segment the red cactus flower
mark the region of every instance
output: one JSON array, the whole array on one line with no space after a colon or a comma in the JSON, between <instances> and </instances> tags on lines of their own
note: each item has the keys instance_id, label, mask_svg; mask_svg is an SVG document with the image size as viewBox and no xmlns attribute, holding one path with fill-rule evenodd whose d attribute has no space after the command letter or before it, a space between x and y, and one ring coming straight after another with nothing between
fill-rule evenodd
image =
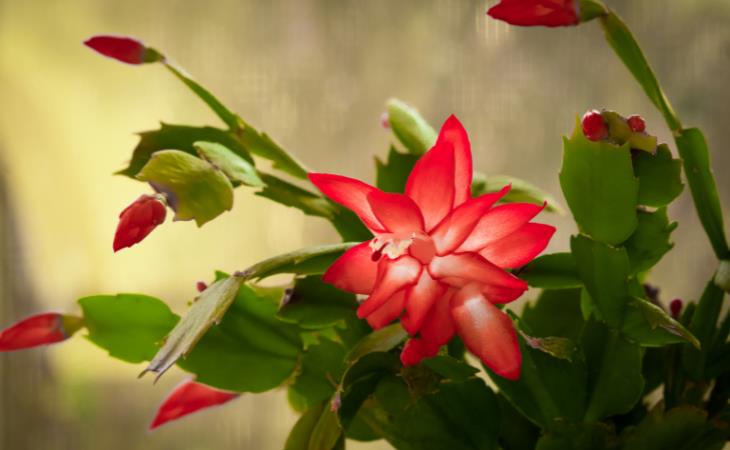
<instances>
[{"instance_id":1,"label":"red cactus flower","mask_svg":"<svg viewBox=\"0 0 730 450\"><path fill-rule=\"evenodd\" d=\"M596 141L602 140L608 138L609 134L609 131L605 120L600 112L596 110L590 110L585 113L581 121L583 133L589 140Z\"/></svg>"},{"instance_id":2,"label":"red cactus flower","mask_svg":"<svg viewBox=\"0 0 730 450\"><path fill-rule=\"evenodd\" d=\"M72 316L66 316L56 313L44 313L35 315L29 317L16 323L0 332L0 351L4 352L18 350L56 343L65 340L75 333L81 326L82 322L80 318Z\"/></svg>"},{"instance_id":3,"label":"red cactus flower","mask_svg":"<svg viewBox=\"0 0 730 450\"><path fill-rule=\"evenodd\" d=\"M163 402L150 426L150 430L154 429L168 422L173 421L200 410L223 404L238 397L240 394L218 390L193 381L186 381L175 388Z\"/></svg>"},{"instance_id":4,"label":"red cactus flower","mask_svg":"<svg viewBox=\"0 0 730 450\"><path fill-rule=\"evenodd\" d=\"M85 41L84 44L99 53L110 58L129 64L137 65L160 60L162 56L156 51L146 47L143 43L134 39L127 37L100 35L102 36L94 36Z\"/></svg>"},{"instance_id":5,"label":"red cactus flower","mask_svg":"<svg viewBox=\"0 0 730 450\"><path fill-rule=\"evenodd\" d=\"M519 378L521 359L516 334L511 321L495 304L512 302L527 289L526 283L505 270L525 265L544 249L555 230L552 226L529 222L545 205L514 203L492 207L509 189L509 185L498 192L471 198L472 158L467 134L458 119L452 116L444 123L434 147L421 157L407 180L405 194L387 193L357 180L337 175L312 173L308 177L326 196L355 212L374 235L373 239L351 248L329 268L322 279L341 289L369 296L358 308L358 315L377 329L399 318L410 337L400 358L405 365L417 364L423 358L434 356L456 333L463 339L468 349L501 376L512 379Z\"/></svg>"},{"instance_id":6,"label":"red cactus flower","mask_svg":"<svg viewBox=\"0 0 730 450\"><path fill-rule=\"evenodd\" d=\"M640 133L645 131L646 125L644 120L641 116L637 115L632 115L626 120L629 126L632 131Z\"/></svg>"},{"instance_id":7,"label":"red cactus flower","mask_svg":"<svg viewBox=\"0 0 730 450\"><path fill-rule=\"evenodd\" d=\"M126 247L130 247L144 239L153 230L166 219L166 208L165 204L158 196L142 195L120 213L120 220L115 233L113 248L115 252Z\"/></svg>"},{"instance_id":8,"label":"red cactus flower","mask_svg":"<svg viewBox=\"0 0 730 450\"><path fill-rule=\"evenodd\" d=\"M501 20L513 25L524 26L543 26L552 27L576 25L580 22L580 16L578 10L578 4L577 0L500 0L499 3L489 9L488 15L495 19Z\"/></svg>"}]
</instances>

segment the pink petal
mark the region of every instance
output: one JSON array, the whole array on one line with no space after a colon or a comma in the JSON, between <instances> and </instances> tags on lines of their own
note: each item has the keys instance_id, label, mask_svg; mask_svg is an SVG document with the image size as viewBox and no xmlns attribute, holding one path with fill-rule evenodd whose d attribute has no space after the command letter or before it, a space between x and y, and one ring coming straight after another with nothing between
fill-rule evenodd
<instances>
[{"instance_id":1,"label":"pink petal","mask_svg":"<svg viewBox=\"0 0 730 450\"><path fill-rule=\"evenodd\" d=\"M424 321L423 325L419 331L419 335L423 341L427 355L432 356L436 354L441 347L449 342L455 333L455 326L450 311L450 301L454 291L450 290L446 295L437 300Z\"/></svg>"},{"instance_id":2,"label":"pink petal","mask_svg":"<svg viewBox=\"0 0 730 450\"><path fill-rule=\"evenodd\" d=\"M452 285L460 287L473 281L487 285L492 290L499 294L495 299L489 299L496 302L502 303L516 299L528 288L527 283L493 264L476 253L461 253L434 257L428 267L429 274L437 280L447 282Z\"/></svg>"},{"instance_id":3,"label":"pink petal","mask_svg":"<svg viewBox=\"0 0 730 450\"><path fill-rule=\"evenodd\" d=\"M383 227L373 212L367 198L368 194L376 190L374 187L355 179L337 175L318 173L309 173L308 176L311 182L325 195L335 202L353 211L364 222L367 227L373 231L385 231Z\"/></svg>"},{"instance_id":4,"label":"pink petal","mask_svg":"<svg viewBox=\"0 0 730 450\"><path fill-rule=\"evenodd\" d=\"M378 263L372 260L372 252L368 241L357 245L347 251L330 266L321 279L325 282L331 284L342 290L359 294L368 294L372 292L377 277L378 267Z\"/></svg>"},{"instance_id":5,"label":"pink petal","mask_svg":"<svg viewBox=\"0 0 730 450\"><path fill-rule=\"evenodd\" d=\"M187 381L175 388L163 402L150 426L150 430L154 429L170 421L176 420L182 417L203 409L223 404L239 396L239 394L217 390L202 384L191 381Z\"/></svg>"},{"instance_id":6,"label":"pink petal","mask_svg":"<svg viewBox=\"0 0 730 450\"><path fill-rule=\"evenodd\" d=\"M417 281L423 266L414 258L408 256L404 256L392 261L385 256L379 263L377 280L370 297L363 302L358 309L357 314L359 318L365 318L382 306L390 297L398 291L413 284Z\"/></svg>"},{"instance_id":7,"label":"pink petal","mask_svg":"<svg viewBox=\"0 0 730 450\"><path fill-rule=\"evenodd\" d=\"M406 297L406 289L403 289L395 294L374 312L367 316L367 322L375 330L379 329L389 324L399 317L403 311Z\"/></svg>"},{"instance_id":8,"label":"pink petal","mask_svg":"<svg viewBox=\"0 0 730 450\"><path fill-rule=\"evenodd\" d=\"M455 209L443 220L438 225L431 233L436 249L438 255L443 255L451 252L461 245L473 231L478 222L482 219L492 206L495 203L509 191L510 187L506 186L500 191L483 195L477 198L471 199Z\"/></svg>"},{"instance_id":9,"label":"pink petal","mask_svg":"<svg viewBox=\"0 0 730 450\"><path fill-rule=\"evenodd\" d=\"M379 221L388 231L396 233L401 232L410 232L423 231L424 223L420 210L413 200L404 194L388 193L378 190L374 190L368 194L367 198L373 212Z\"/></svg>"},{"instance_id":10,"label":"pink petal","mask_svg":"<svg viewBox=\"0 0 730 450\"><path fill-rule=\"evenodd\" d=\"M503 268L512 268L519 267L528 263L544 250L548 244L556 229L552 226L538 223L528 223L515 232L495 242L492 242L479 252L484 257L491 262L496 265Z\"/></svg>"},{"instance_id":11,"label":"pink petal","mask_svg":"<svg viewBox=\"0 0 730 450\"><path fill-rule=\"evenodd\" d=\"M458 206L467 201L471 196L471 187L473 171L472 164L472 156L468 136L466 131L458 119L452 114L442 126L438 137L437 144L448 144L453 147L454 155L454 207Z\"/></svg>"},{"instance_id":12,"label":"pink petal","mask_svg":"<svg viewBox=\"0 0 730 450\"><path fill-rule=\"evenodd\" d=\"M544 205L538 205L526 203L512 203L496 207L490 211L481 219L473 230L471 234L458 249L460 251L479 251L487 245L500 239L516 231L528 222L544 209Z\"/></svg>"},{"instance_id":13,"label":"pink petal","mask_svg":"<svg viewBox=\"0 0 730 450\"><path fill-rule=\"evenodd\" d=\"M482 362L499 375L510 380L519 379L521 367L521 355L514 327L510 318L482 296L478 290L478 286L470 285L458 292L453 298L451 303L452 307L451 311L458 333L471 353L480 358Z\"/></svg>"},{"instance_id":14,"label":"pink petal","mask_svg":"<svg viewBox=\"0 0 730 450\"><path fill-rule=\"evenodd\" d=\"M454 199L454 150L452 146L437 144L419 159L412 171L407 181L405 192L419 207L423 215L426 231L430 230L435 226L451 211Z\"/></svg>"},{"instance_id":15,"label":"pink petal","mask_svg":"<svg viewBox=\"0 0 730 450\"><path fill-rule=\"evenodd\" d=\"M446 290L446 286L432 279L427 270L423 270L418 281L414 286L410 288L407 294L406 308L406 312L401 319L401 323L405 330L411 335L415 335L420 329L433 304L445 295Z\"/></svg>"}]
</instances>

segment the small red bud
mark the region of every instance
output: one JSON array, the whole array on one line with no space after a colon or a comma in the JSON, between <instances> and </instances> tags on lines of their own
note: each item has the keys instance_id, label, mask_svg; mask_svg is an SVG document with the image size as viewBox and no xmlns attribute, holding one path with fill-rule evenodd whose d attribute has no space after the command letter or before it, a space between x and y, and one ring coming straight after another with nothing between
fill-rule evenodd
<instances>
[{"instance_id":1,"label":"small red bud","mask_svg":"<svg viewBox=\"0 0 730 450\"><path fill-rule=\"evenodd\" d=\"M341 395L340 392L336 392L332 399L331 398L330 406L330 410L333 412L338 412L341 407L342 403Z\"/></svg>"},{"instance_id":2,"label":"small red bud","mask_svg":"<svg viewBox=\"0 0 730 450\"><path fill-rule=\"evenodd\" d=\"M670 309L671 315L674 319L678 319L682 309L683 305L683 303L681 299L675 299L670 302Z\"/></svg>"},{"instance_id":3,"label":"small red bud","mask_svg":"<svg viewBox=\"0 0 730 450\"><path fill-rule=\"evenodd\" d=\"M12 325L4 330L0 331L0 352L19 350L29 348L60 342L65 340L78 330L82 325L81 318L70 316L66 316L56 313L43 313L31 316Z\"/></svg>"},{"instance_id":4,"label":"small red bud","mask_svg":"<svg viewBox=\"0 0 730 450\"><path fill-rule=\"evenodd\" d=\"M207 289L207 285L206 283L202 281L198 281L196 284L196 288L198 292L202 292L201 293Z\"/></svg>"},{"instance_id":5,"label":"small red bud","mask_svg":"<svg viewBox=\"0 0 730 450\"><path fill-rule=\"evenodd\" d=\"M640 133L645 131L646 125L644 120L641 116L637 115L632 115L626 120L631 130L634 132Z\"/></svg>"},{"instance_id":6,"label":"small red bud","mask_svg":"<svg viewBox=\"0 0 730 450\"><path fill-rule=\"evenodd\" d=\"M495 19L501 20L513 25L522 26L542 26L553 27L575 25L580 22L580 18L577 0L501 0L488 10L488 15Z\"/></svg>"},{"instance_id":7,"label":"small red bud","mask_svg":"<svg viewBox=\"0 0 730 450\"><path fill-rule=\"evenodd\" d=\"M600 112L596 110L591 110L586 112L582 118L582 129L584 134L589 140L598 141L608 138L608 128L604 119Z\"/></svg>"},{"instance_id":8,"label":"small red bud","mask_svg":"<svg viewBox=\"0 0 730 450\"><path fill-rule=\"evenodd\" d=\"M120 220L115 233L113 248L115 252L119 250L133 245L141 241L153 230L160 224L164 222L166 215L166 205L156 196L146 195L142 195L120 213Z\"/></svg>"},{"instance_id":9,"label":"small red bud","mask_svg":"<svg viewBox=\"0 0 730 450\"><path fill-rule=\"evenodd\" d=\"M223 404L238 397L239 394L215 389L202 384L191 381L186 381L175 388L163 402L150 426L150 430L154 429L170 421L173 421L185 416L203 409Z\"/></svg>"},{"instance_id":10,"label":"small red bud","mask_svg":"<svg viewBox=\"0 0 730 450\"><path fill-rule=\"evenodd\" d=\"M380 117L380 124L383 129L390 129L389 115L388 112L383 112Z\"/></svg>"},{"instance_id":11,"label":"small red bud","mask_svg":"<svg viewBox=\"0 0 730 450\"><path fill-rule=\"evenodd\" d=\"M101 35L92 37L84 42L84 44L99 53L110 58L129 64L137 65L149 62L147 57L148 49L139 41L128 37L110 36Z\"/></svg>"}]
</instances>

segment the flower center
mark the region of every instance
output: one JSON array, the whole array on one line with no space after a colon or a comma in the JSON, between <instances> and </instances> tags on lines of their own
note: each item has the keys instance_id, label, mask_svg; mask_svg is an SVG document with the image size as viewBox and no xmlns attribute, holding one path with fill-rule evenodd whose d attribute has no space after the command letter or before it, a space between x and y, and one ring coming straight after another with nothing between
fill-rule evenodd
<instances>
[{"instance_id":1,"label":"flower center","mask_svg":"<svg viewBox=\"0 0 730 450\"><path fill-rule=\"evenodd\" d=\"M425 264L429 263L435 254L435 247L430 236L422 233L410 232L412 233L391 233L381 234L377 236L369 243L369 247L373 250L372 257L372 261L378 261L384 255L391 259L395 259L408 253L422 263Z\"/></svg>"}]
</instances>

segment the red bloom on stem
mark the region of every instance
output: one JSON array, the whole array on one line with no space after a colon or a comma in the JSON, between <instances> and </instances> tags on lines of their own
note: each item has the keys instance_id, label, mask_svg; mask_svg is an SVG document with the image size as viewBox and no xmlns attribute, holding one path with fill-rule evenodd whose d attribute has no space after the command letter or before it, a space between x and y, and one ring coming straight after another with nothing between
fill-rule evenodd
<instances>
[{"instance_id":1,"label":"red bloom on stem","mask_svg":"<svg viewBox=\"0 0 730 450\"><path fill-rule=\"evenodd\" d=\"M182 417L207 408L223 404L238 397L240 394L218 390L193 381L186 381L174 389L163 402L150 426L150 430L154 429L170 421L176 420Z\"/></svg>"},{"instance_id":2,"label":"red bloom on stem","mask_svg":"<svg viewBox=\"0 0 730 450\"><path fill-rule=\"evenodd\" d=\"M115 252L124 248L129 247L141 241L153 230L166 219L166 205L158 196L142 195L120 213L120 220L115 233L113 248Z\"/></svg>"},{"instance_id":3,"label":"red bloom on stem","mask_svg":"<svg viewBox=\"0 0 730 450\"><path fill-rule=\"evenodd\" d=\"M608 127L605 120L600 112L596 110L588 110L583 116L581 122L583 134L590 140L599 141L608 138L609 134Z\"/></svg>"},{"instance_id":4,"label":"red bloom on stem","mask_svg":"<svg viewBox=\"0 0 730 450\"><path fill-rule=\"evenodd\" d=\"M102 55L112 58L125 63L136 65L151 61L149 58L148 50L143 43L134 39L128 37L102 35L98 36L94 36L85 41L84 44Z\"/></svg>"},{"instance_id":5,"label":"red bloom on stem","mask_svg":"<svg viewBox=\"0 0 730 450\"><path fill-rule=\"evenodd\" d=\"M552 226L530 222L545 206L523 203L512 203L494 207L495 203L508 192L509 187L475 198L471 198L472 158L467 134L458 119L452 116L444 123L435 146L421 157L408 178L404 194L387 193L357 180L337 175L312 173L308 177L326 196L355 212L374 235L373 239L351 248L329 268L322 279L341 289L369 296L358 308L358 316L366 319L373 328L380 328L399 318L410 337L400 358L405 365L412 365L432 356L456 334L462 338L468 349L499 375L511 379L519 378L521 361L516 333L508 316L494 305L514 301L527 289L528 284L503 269L519 267L529 262L544 249L555 230Z\"/></svg>"},{"instance_id":6,"label":"red bloom on stem","mask_svg":"<svg viewBox=\"0 0 730 450\"><path fill-rule=\"evenodd\" d=\"M501 20L513 25L524 26L542 26L553 27L575 25L580 22L577 0L500 0L499 3L490 8L487 14L495 19Z\"/></svg>"},{"instance_id":7,"label":"red bloom on stem","mask_svg":"<svg viewBox=\"0 0 730 450\"><path fill-rule=\"evenodd\" d=\"M644 120L641 116L637 115L632 115L626 120L629 126L632 131L640 133L645 131L646 125Z\"/></svg>"},{"instance_id":8,"label":"red bloom on stem","mask_svg":"<svg viewBox=\"0 0 730 450\"><path fill-rule=\"evenodd\" d=\"M25 349L54 343L63 341L68 338L80 328L82 323L80 318L72 316L66 316L56 313L44 313L31 316L12 325L4 330L0 331L0 351L4 352Z\"/></svg>"}]
</instances>

